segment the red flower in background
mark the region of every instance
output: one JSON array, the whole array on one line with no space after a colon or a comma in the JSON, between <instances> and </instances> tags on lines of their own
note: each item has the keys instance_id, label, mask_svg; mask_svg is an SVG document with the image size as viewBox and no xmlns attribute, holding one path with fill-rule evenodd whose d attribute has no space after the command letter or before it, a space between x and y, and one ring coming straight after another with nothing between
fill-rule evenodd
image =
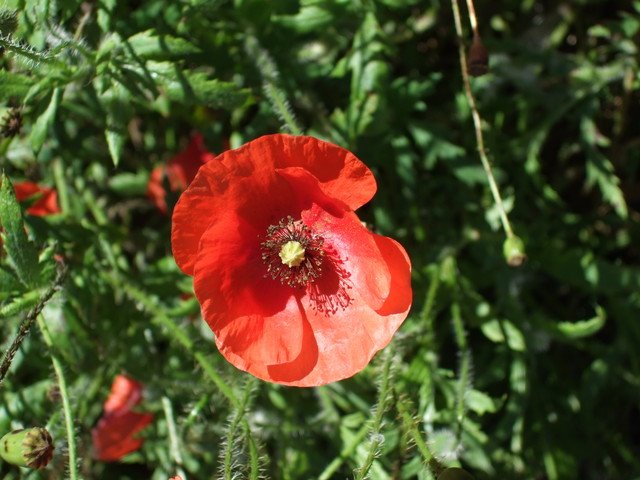
<instances>
[{"instance_id":1,"label":"red flower in background","mask_svg":"<svg viewBox=\"0 0 640 480\"><path fill-rule=\"evenodd\" d=\"M57 191L52 188L44 187L32 182L25 181L14 184L14 190L18 201L20 202L28 200L37 195L40 197L25 211L29 214L35 216L44 216L59 213L60 211L57 200Z\"/></svg>"},{"instance_id":2,"label":"red flower in background","mask_svg":"<svg viewBox=\"0 0 640 480\"><path fill-rule=\"evenodd\" d=\"M153 415L148 413L139 413L131 411L142 400L142 385L134 380L124 375L117 375L114 380L110 394L104 405L103 415L92 431L92 435L95 458L102 461L116 461L128 454L139 449L143 443L143 439L133 437L152 422Z\"/></svg>"},{"instance_id":3,"label":"red flower in background","mask_svg":"<svg viewBox=\"0 0 640 480\"><path fill-rule=\"evenodd\" d=\"M224 356L235 366L265 380L297 386L320 385L352 376L366 366L374 354L386 345L407 315L411 303L410 262L405 250L396 241L367 231L353 211L371 199L377 187L371 171L347 150L311 137L272 135L262 137L238 149L225 152L201 168L174 208L172 228L172 248L176 262L185 273L194 276L194 288L205 319L216 335L216 344Z\"/></svg>"},{"instance_id":4,"label":"red flower in background","mask_svg":"<svg viewBox=\"0 0 640 480\"><path fill-rule=\"evenodd\" d=\"M215 155L207 151L204 145L204 141L202 135L198 133L193 135L188 146L181 152L172 158L164 165L156 167L152 172L149 181L147 189L147 195L158 209L164 213L167 213L166 193L164 186L164 179L166 176L171 191L183 191L191 182L201 166L215 157Z\"/></svg>"}]
</instances>

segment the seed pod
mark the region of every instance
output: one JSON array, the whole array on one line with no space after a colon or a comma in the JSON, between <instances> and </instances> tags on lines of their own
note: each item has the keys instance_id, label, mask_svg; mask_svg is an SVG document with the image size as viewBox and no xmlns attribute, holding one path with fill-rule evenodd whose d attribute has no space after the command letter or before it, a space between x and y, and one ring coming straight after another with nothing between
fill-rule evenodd
<instances>
[{"instance_id":1,"label":"seed pod","mask_svg":"<svg viewBox=\"0 0 640 480\"><path fill-rule=\"evenodd\" d=\"M26 467L37 469L43 468L48 465L53 456L54 447L52 437L46 429L38 427L15 430L3 436L0 440L0 456L8 463L18 466Z\"/></svg>"},{"instance_id":2,"label":"seed pod","mask_svg":"<svg viewBox=\"0 0 640 480\"><path fill-rule=\"evenodd\" d=\"M468 52L467 67L469 75L476 77L481 76L487 73L489 69L489 55L487 50L478 34L474 34L473 40Z\"/></svg>"},{"instance_id":3,"label":"seed pod","mask_svg":"<svg viewBox=\"0 0 640 480\"><path fill-rule=\"evenodd\" d=\"M513 267L517 267L523 264L527 257L526 255L524 243L518 236L513 236L506 239L503 245L503 254L505 258L508 265Z\"/></svg>"}]
</instances>

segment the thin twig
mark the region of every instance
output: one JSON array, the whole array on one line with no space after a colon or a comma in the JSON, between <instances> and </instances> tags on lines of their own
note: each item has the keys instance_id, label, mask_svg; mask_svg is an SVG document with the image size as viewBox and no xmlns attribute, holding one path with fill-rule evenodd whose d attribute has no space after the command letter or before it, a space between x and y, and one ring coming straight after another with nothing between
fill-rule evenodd
<instances>
[{"instance_id":1,"label":"thin twig","mask_svg":"<svg viewBox=\"0 0 640 480\"><path fill-rule=\"evenodd\" d=\"M38 302L28 313L21 323L18 332L11 345L4 356L0 368L0 385L1 385L9 369L14 358L20 347L30 330L34 322L46 304L51 298L60 288L66 276L67 268L63 264L58 270L53 283L44 293Z\"/></svg>"},{"instance_id":2,"label":"thin twig","mask_svg":"<svg viewBox=\"0 0 640 480\"><path fill-rule=\"evenodd\" d=\"M474 125L477 147L481 162L488 179L491 191L498 210L503 228L508 238L515 237L504 207L503 201L495 179L493 173L491 165L486 153L482 128L482 121L471 88L467 66L467 60L463 42L463 35L459 8L457 0L451 0L452 7L456 32L458 37L458 47L461 70L464 86L465 93L471 110ZM475 19L475 11L472 17L470 11L470 19Z\"/></svg>"}]
</instances>

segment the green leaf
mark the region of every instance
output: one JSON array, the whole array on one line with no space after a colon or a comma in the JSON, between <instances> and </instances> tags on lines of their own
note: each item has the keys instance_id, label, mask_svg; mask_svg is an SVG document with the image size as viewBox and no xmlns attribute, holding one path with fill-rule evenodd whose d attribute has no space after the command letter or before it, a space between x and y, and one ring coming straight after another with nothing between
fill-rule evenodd
<instances>
[{"instance_id":1,"label":"green leaf","mask_svg":"<svg viewBox=\"0 0 640 480\"><path fill-rule=\"evenodd\" d=\"M105 135L110 155L115 167L119 165L126 138L126 137L122 129L108 122L107 127L105 130Z\"/></svg>"},{"instance_id":2,"label":"green leaf","mask_svg":"<svg viewBox=\"0 0 640 480\"><path fill-rule=\"evenodd\" d=\"M593 335L602 329L606 322L606 313L602 307L596 305L596 316L590 319L576 322L560 322L556 324L556 329L559 334L566 338L574 339L586 337Z\"/></svg>"},{"instance_id":3,"label":"green leaf","mask_svg":"<svg viewBox=\"0 0 640 480\"><path fill-rule=\"evenodd\" d=\"M437 480L473 480L473 477L467 472L463 469L455 467L445 469L439 476Z\"/></svg>"},{"instance_id":4,"label":"green leaf","mask_svg":"<svg viewBox=\"0 0 640 480\"><path fill-rule=\"evenodd\" d=\"M206 73L181 70L177 65L165 62L150 62L148 66L165 95L171 100L187 105L204 105L214 108L221 108L229 110L243 105L249 97L249 90L239 88L236 84L215 79L209 79Z\"/></svg>"},{"instance_id":5,"label":"green leaf","mask_svg":"<svg viewBox=\"0 0 640 480\"><path fill-rule=\"evenodd\" d=\"M20 99L24 98L34 82L32 78L27 76L2 70L0 70L0 98L7 99L5 98L14 97Z\"/></svg>"},{"instance_id":6,"label":"green leaf","mask_svg":"<svg viewBox=\"0 0 640 480\"><path fill-rule=\"evenodd\" d=\"M159 35L153 29L138 33L129 38L126 42L138 58L145 60L168 60L181 59L186 56L196 54L202 52L199 48L188 41L182 38L165 35Z\"/></svg>"},{"instance_id":7,"label":"green leaf","mask_svg":"<svg viewBox=\"0 0 640 480\"><path fill-rule=\"evenodd\" d=\"M141 170L136 173L126 172L115 175L109 179L109 187L115 192L123 196L135 196L144 194L146 190L149 179L149 175L147 171Z\"/></svg>"},{"instance_id":8,"label":"green leaf","mask_svg":"<svg viewBox=\"0 0 640 480\"><path fill-rule=\"evenodd\" d=\"M4 247L11 265L21 282L27 287L32 287L37 284L39 272L38 255L34 245L29 241L25 232L21 208L16 198L12 184L8 177L2 175L1 179L2 183L0 187L0 224L4 230L2 236Z\"/></svg>"},{"instance_id":9,"label":"green leaf","mask_svg":"<svg viewBox=\"0 0 640 480\"><path fill-rule=\"evenodd\" d=\"M600 145L607 146L609 141L599 133L593 119L585 117L581 122L581 130L584 140L583 144L587 159L586 169L588 186L598 185L604 199L612 205L619 217L627 219L628 211L625 199L620 186L620 180L616 175L613 165L609 159L602 154L598 147Z\"/></svg>"},{"instance_id":10,"label":"green leaf","mask_svg":"<svg viewBox=\"0 0 640 480\"><path fill-rule=\"evenodd\" d=\"M30 136L30 140L33 151L37 154L41 149L46 139L49 129L54 122L56 113L63 94L63 90L59 88L55 88L52 93L50 102L47 108L38 118L32 128Z\"/></svg>"}]
</instances>

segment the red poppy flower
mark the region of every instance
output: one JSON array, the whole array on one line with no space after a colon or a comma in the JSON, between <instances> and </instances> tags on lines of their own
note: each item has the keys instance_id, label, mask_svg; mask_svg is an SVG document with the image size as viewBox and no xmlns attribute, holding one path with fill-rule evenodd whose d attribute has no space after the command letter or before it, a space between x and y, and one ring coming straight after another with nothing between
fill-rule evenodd
<instances>
[{"instance_id":1,"label":"red poppy flower","mask_svg":"<svg viewBox=\"0 0 640 480\"><path fill-rule=\"evenodd\" d=\"M110 394L104 405L103 415L96 426L92 431L95 458L102 461L116 461L128 454L139 449L143 443L143 439L133 437L152 422L153 415L148 413L138 413L130 410L139 404L142 398L142 385L134 380L123 375L118 375L114 380Z\"/></svg>"},{"instance_id":2,"label":"red poppy flower","mask_svg":"<svg viewBox=\"0 0 640 480\"><path fill-rule=\"evenodd\" d=\"M52 188L44 187L32 182L27 181L14 184L14 189L17 200L21 202L30 199L38 194L39 198L25 211L29 214L35 216L44 216L59 213L60 211L57 200L57 191Z\"/></svg>"},{"instance_id":3,"label":"red poppy flower","mask_svg":"<svg viewBox=\"0 0 640 480\"><path fill-rule=\"evenodd\" d=\"M186 149L179 153L168 161L166 165L158 166L152 171L147 188L147 195L158 209L164 213L167 213L166 193L163 182L166 175L171 191L183 191L191 182L195 176L199 168L204 164L215 157L215 155L207 151L205 147L203 138L201 134L197 133L192 136L189 144Z\"/></svg>"},{"instance_id":4,"label":"red poppy flower","mask_svg":"<svg viewBox=\"0 0 640 480\"><path fill-rule=\"evenodd\" d=\"M194 288L205 319L216 335L216 344L226 359L238 368L268 381L299 386L321 385L351 376L365 367L375 353L386 345L407 315L411 303L410 262L404 250L395 240L368 232L353 211L371 199L377 187L370 170L349 151L308 136L271 135L259 138L238 149L226 152L202 167L175 207L172 228L172 248L177 265L186 273L194 276Z\"/></svg>"}]
</instances>

